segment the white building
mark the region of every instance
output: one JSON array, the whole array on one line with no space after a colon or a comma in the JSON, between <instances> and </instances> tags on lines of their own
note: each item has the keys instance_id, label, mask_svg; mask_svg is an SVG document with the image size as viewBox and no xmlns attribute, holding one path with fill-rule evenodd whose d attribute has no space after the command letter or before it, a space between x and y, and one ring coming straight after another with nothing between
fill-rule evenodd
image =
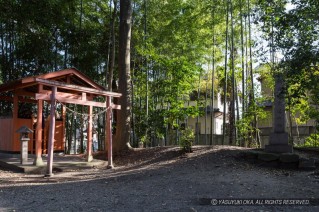
<instances>
[{"instance_id":1,"label":"white building","mask_svg":"<svg viewBox=\"0 0 319 212\"><path fill-rule=\"evenodd\" d=\"M206 106L207 107L200 107L200 110L203 115L196 117L188 117L187 124L188 127L195 130L195 133L202 134L211 134L211 130L213 131L213 134L217 135L221 135L223 132L223 105L221 102L219 97L214 99L214 108L212 111L211 101L207 99ZM196 106L197 102L195 101L191 101L184 106ZM211 129L212 115L212 112L213 114L213 125Z\"/></svg>"}]
</instances>

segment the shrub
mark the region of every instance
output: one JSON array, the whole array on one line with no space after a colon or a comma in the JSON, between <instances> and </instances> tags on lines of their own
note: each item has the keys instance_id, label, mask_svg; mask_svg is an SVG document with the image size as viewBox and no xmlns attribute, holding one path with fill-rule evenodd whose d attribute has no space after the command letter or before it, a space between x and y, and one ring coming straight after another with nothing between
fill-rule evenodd
<instances>
[{"instance_id":1,"label":"shrub","mask_svg":"<svg viewBox=\"0 0 319 212\"><path fill-rule=\"evenodd\" d=\"M148 135L143 135L140 139L139 145L140 149L142 147L147 147L150 142L150 139Z\"/></svg>"},{"instance_id":2,"label":"shrub","mask_svg":"<svg viewBox=\"0 0 319 212\"><path fill-rule=\"evenodd\" d=\"M318 147L319 145L319 133L313 133L315 134L311 134L310 136L306 138L304 146L309 147Z\"/></svg>"},{"instance_id":3,"label":"shrub","mask_svg":"<svg viewBox=\"0 0 319 212\"><path fill-rule=\"evenodd\" d=\"M180 144L180 146L183 152L186 153L186 152L188 153L192 152L192 145L194 141L194 137L195 138L193 130L189 128L185 128L187 129L181 131Z\"/></svg>"}]
</instances>

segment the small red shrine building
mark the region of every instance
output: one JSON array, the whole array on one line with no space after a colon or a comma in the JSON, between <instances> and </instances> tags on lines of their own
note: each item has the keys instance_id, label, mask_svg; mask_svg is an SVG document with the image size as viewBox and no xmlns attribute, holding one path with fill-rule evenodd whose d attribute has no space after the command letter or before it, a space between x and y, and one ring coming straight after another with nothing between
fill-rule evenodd
<instances>
[{"instance_id":1,"label":"small red shrine building","mask_svg":"<svg viewBox=\"0 0 319 212\"><path fill-rule=\"evenodd\" d=\"M107 127L106 132L109 133L106 137L108 143L112 140L111 131L111 109L120 109L120 106L112 104L111 97L120 97L122 94L106 91L104 87L96 83L75 68L71 68L36 76L32 76L17 80L4 84L0 85L0 101L12 102L12 113L8 116L0 118L0 152L20 153L20 145L19 134L15 132L23 125L34 130L34 135L30 136L31 140L29 143L29 152L36 154L34 165L41 165L42 161L42 154L48 152L49 134L49 125L54 122L43 119L43 103L45 101L52 105L52 96L55 102L77 104L88 106L89 110L87 149L88 161L92 160L92 125L93 107L98 107L107 108ZM66 109L63 103L59 120L55 118L55 128L50 130L55 135L50 139L54 141L54 151L64 151L65 145L65 120ZM32 111L26 111L30 114L22 118L18 111L23 103L27 103L36 105L36 114L32 115ZM100 102L96 101L99 96Z\"/></svg>"}]
</instances>

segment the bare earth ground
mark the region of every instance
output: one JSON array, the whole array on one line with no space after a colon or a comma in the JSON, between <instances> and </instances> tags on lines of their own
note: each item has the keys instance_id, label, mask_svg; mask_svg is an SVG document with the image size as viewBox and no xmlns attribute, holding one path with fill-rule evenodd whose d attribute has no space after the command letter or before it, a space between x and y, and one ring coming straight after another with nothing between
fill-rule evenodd
<instances>
[{"instance_id":1,"label":"bare earth ground","mask_svg":"<svg viewBox=\"0 0 319 212\"><path fill-rule=\"evenodd\" d=\"M0 170L0 211L301 211L319 211L319 170L305 171L290 169L267 168L245 161L239 154L245 148L225 146L216 146L212 147L194 147L194 152L182 156L177 147L161 147L146 149L137 149L123 153L114 159L115 168L111 170L104 167L95 167L90 169L74 170L66 172L57 172L52 178L46 178L42 175L15 173L10 171ZM233 204L228 206L214 205L214 198L220 203L224 199L228 199ZM311 205L296 205L297 201L291 202L299 199L310 200ZM316 153L300 153L306 156L319 157ZM266 199L259 206L256 199ZM289 205L283 205L285 200L290 200Z\"/></svg>"}]
</instances>

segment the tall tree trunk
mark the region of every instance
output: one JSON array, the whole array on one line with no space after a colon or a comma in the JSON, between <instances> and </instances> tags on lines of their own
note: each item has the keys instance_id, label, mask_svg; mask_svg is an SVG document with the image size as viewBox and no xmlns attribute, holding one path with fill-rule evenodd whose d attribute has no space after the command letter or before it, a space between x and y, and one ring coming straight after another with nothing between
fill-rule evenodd
<instances>
[{"instance_id":1,"label":"tall tree trunk","mask_svg":"<svg viewBox=\"0 0 319 212\"><path fill-rule=\"evenodd\" d=\"M145 92L146 98L145 102L146 106L146 125L145 136L147 136L148 138L149 130L150 127L148 126L149 116L149 76L148 63L148 59L146 55L144 63L145 62L144 66L146 71L146 94ZM144 47L146 51L147 45L147 5L146 0L144 0L144 37L143 39L144 43ZM146 144L146 148L147 146L149 144Z\"/></svg>"},{"instance_id":2,"label":"tall tree trunk","mask_svg":"<svg viewBox=\"0 0 319 212\"><path fill-rule=\"evenodd\" d=\"M215 115L214 110L215 105L214 102L215 97L214 99L215 92L214 94L215 84L215 50L215 32L213 29L213 51L212 68L212 80L211 97L211 114L210 133L211 137L210 138L210 145L213 145L214 139L215 119Z\"/></svg>"},{"instance_id":3,"label":"tall tree trunk","mask_svg":"<svg viewBox=\"0 0 319 212\"><path fill-rule=\"evenodd\" d=\"M255 103L254 86L253 66L252 55L252 48L251 29L251 21L250 17L251 13L250 8L250 0L247 1L248 11L248 24L249 42L249 56L250 61L249 66L250 70L251 86L250 94L251 100L250 98L250 103L253 107L254 112L256 107ZM254 119L252 125L253 123L254 132L254 136L256 140L257 146L260 147L259 136L258 137L257 124L257 116L255 112L254 113Z\"/></svg>"},{"instance_id":4,"label":"tall tree trunk","mask_svg":"<svg viewBox=\"0 0 319 212\"><path fill-rule=\"evenodd\" d=\"M0 32L1 48L1 76L2 82L7 82L5 81L6 71L7 73L6 68L7 70L6 66L7 62L6 57L5 45L4 34L5 33L4 30L3 25L4 24L0 23Z\"/></svg>"},{"instance_id":5,"label":"tall tree trunk","mask_svg":"<svg viewBox=\"0 0 319 212\"><path fill-rule=\"evenodd\" d=\"M112 91L112 85L114 68L115 60L115 23L116 16L117 10L116 11L117 5L117 0L113 0L113 5L114 7L112 15L111 26L111 37L110 39L111 41L109 45L111 45L111 50L109 59L108 63L108 81L107 83L108 87L108 91Z\"/></svg>"},{"instance_id":6,"label":"tall tree trunk","mask_svg":"<svg viewBox=\"0 0 319 212\"><path fill-rule=\"evenodd\" d=\"M83 0L81 0L80 3L80 9L79 26L79 34L80 36L78 38L77 47L76 47L78 51L76 52L77 62L76 67L77 67L81 70L80 62L80 58L82 55L81 44L82 46L82 29L83 13Z\"/></svg>"},{"instance_id":7,"label":"tall tree trunk","mask_svg":"<svg viewBox=\"0 0 319 212\"><path fill-rule=\"evenodd\" d=\"M107 63L105 67L106 67L105 74L105 86L108 90L109 87L109 84L108 84L110 76L109 75L109 71L110 55L111 47L111 43L112 37L111 39L112 33L112 29L111 31L112 25L112 0L109 0L109 9L110 21L109 25L110 31L109 29L108 43L106 56L107 58ZM112 81L111 82L112 84Z\"/></svg>"},{"instance_id":8,"label":"tall tree trunk","mask_svg":"<svg viewBox=\"0 0 319 212\"><path fill-rule=\"evenodd\" d=\"M289 129L289 144L293 145L294 144L293 140L294 142L293 135L293 122L292 118L291 105L291 98L289 94L288 95L288 113Z\"/></svg>"},{"instance_id":9,"label":"tall tree trunk","mask_svg":"<svg viewBox=\"0 0 319 212\"><path fill-rule=\"evenodd\" d=\"M131 117L131 85L130 62L130 52L131 30L132 8L132 4L131 0L120 0L120 19L119 42L119 92L122 93L122 97L118 99L122 109L117 112L116 134L114 146L114 151L118 152L132 147L130 145Z\"/></svg>"},{"instance_id":10,"label":"tall tree trunk","mask_svg":"<svg viewBox=\"0 0 319 212\"><path fill-rule=\"evenodd\" d=\"M205 93L205 145L207 145L207 113L208 115L207 111L208 113L207 108L207 99L208 93L207 88L208 76L206 75L207 76L206 80Z\"/></svg>"},{"instance_id":11,"label":"tall tree trunk","mask_svg":"<svg viewBox=\"0 0 319 212\"><path fill-rule=\"evenodd\" d=\"M235 94L236 114L237 112L236 117L236 123L239 123L240 118L239 103L238 88L237 81L235 78L235 85L236 91L235 89ZM240 146L240 141L241 139L239 130L237 129L237 125L235 129L236 131L236 145Z\"/></svg>"},{"instance_id":12,"label":"tall tree trunk","mask_svg":"<svg viewBox=\"0 0 319 212\"><path fill-rule=\"evenodd\" d=\"M67 44L68 43L64 44L65 52L64 57L63 68L67 68L68 62L67 63L68 55L68 48L69 48Z\"/></svg>"},{"instance_id":13,"label":"tall tree trunk","mask_svg":"<svg viewBox=\"0 0 319 212\"><path fill-rule=\"evenodd\" d=\"M235 96L236 98L235 89L235 67L234 62L235 58L234 37L234 32L233 13L233 4L231 0L230 1L230 5L231 31L231 71L232 69L231 84L232 91L231 98L231 113L229 123L230 121L230 127L229 144L232 145L236 143L236 127L235 106Z\"/></svg>"},{"instance_id":14,"label":"tall tree trunk","mask_svg":"<svg viewBox=\"0 0 319 212\"><path fill-rule=\"evenodd\" d=\"M55 52L54 63L54 71L57 71L58 69L58 30L56 26L54 34L55 38L55 50L54 54Z\"/></svg>"},{"instance_id":15,"label":"tall tree trunk","mask_svg":"<svg viewBox=\"0 0 319 212\"><path fill-rule=\"evenodd\" d=\"M211 114L210 133L211 137L210 138L210 145L213 145L214 137L214 127L215 129L214 122L215 122L214 119L214 90L215 86L214 82L215 72L215 24L213 23L213 44L212 61L212 80L211 97ZM212 15L213 21L215 18L215 8L214 6Z\"/></svg>"},{"instance_id":16,"label":"tall tree trunk","mask_svg":"<svg viewBox=\"0 0 319 212\"><path fill-rule=\"evenodd\" d=\"M196 125L196 143L197 145L200 144L200 130L201 126L199 124L199 118L200 114L198 112L197 116ZM197 105L198 110L199 110L200 104L199 105L200 101L200 89L201 73L199 76L198 86Z\"/></svg>"},{"instance_id":17,"label":"tall tree trunk","mask_svg":"<svg viewBox=\"0 0 319 212\"><path fill-rule=\"evenodd\" d=\"M228 34L229 16L228 14L229 10L229 1L227 0L226 13L226 30L225 35L226 33L226 38L225 43L226 41L225 50L225 57L224 74L224 83L223 90L224 94L223 105L223 136L222 145L226 144L225 143L226 137L226 112L227 94L227 62L228 54L227 56L228 50Z\"/></svg>"},{"instance_id":18,"label":"tall tree trunk","mask_svg":"<svg viewBox=\"0 0 319 212\"><path fill-rule=\"evenodd\" d=\"M243 16L244 16L243 9L243 1L245 0L241 0L240 3L240 30L241 36L240 34L241 42L241 64L242 68L241 72L242 76L242 101L241 99L242 105L241 118L243 119L245 116L246 105L245 98L245 62L244 39L244 35ZM240 146L244 146L244 143L242 134L240 134ZM241 133L240 131L239 133Z\"/></svg>"}]
</instances>

